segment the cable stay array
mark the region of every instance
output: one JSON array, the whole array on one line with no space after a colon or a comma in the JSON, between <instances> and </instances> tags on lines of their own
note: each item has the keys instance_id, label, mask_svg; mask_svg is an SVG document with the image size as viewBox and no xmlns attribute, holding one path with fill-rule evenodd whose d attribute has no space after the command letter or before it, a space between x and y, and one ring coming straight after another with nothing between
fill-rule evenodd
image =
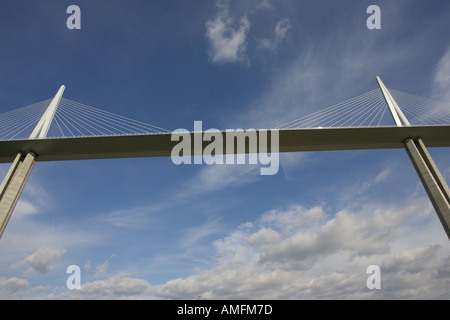
<instances>
[{"instance_id":1,"label":"cable stay array","mask_svg":"<svg viewBox=\"0 0 450 320\"><path fill-rule=\"evenodd\" d=\"M67 99L62 98L57 108L47 136L49 138L130 135L171 133L171 131L160 127L122 116ZM279 126L275 129L356 127L395 126L384 97L380 89L375 89L351 99L294 120ZM417 126L450 125L450 103L421 97L395 90L389 89L390 92L411 124ZM0 140L13 140L28 139L33 130L50 104L51 98L28 106L0 114Z\"/></svg>"},{"instance_id":2,"label":"cable stay array","mask_svg":"<svg viewBox=\"0 0 450 320\"><path fill-rule=\"evenodd\" d=\"M170 133L171 131L160 127L122 116L96 108L70 100L62 98L58 107L54 119L54 129L61 137L90 136L132 135L141 134L149 134Z\"/></svg>"},{"instance_id":3,"label":"cable stay array","mask_svg":"<svg viewBox=\"0 0 450 320\"><path fill-rule=\"evenodd\" d=\"M0 114L0 140L27 139L34 128L41 118L50 103L52 99L49 99L30 105Z\"/></svg>"},{"instance_id":4,"label":"cable stay array","mask_svg":"<svg viewBox=\"0 0 450 320\"><path fill-rule=\"evenodd\" d=\"M375 89L364 94L308 115L304 116L283 124L276 128L281 129L318 128L359 127L394 126L395 124L389 111L384 97L380 89ZM390 92L412 125L418 126L435 125L446 125L450 124L450 103L446 103L431 99L417 96L390 89Z\"/></svg>"},{"instance_id":5,"label":"cable stay array","mask_svg":"<svg viewBox=\"0 0 450 320\"><path fill-rule=\"evenodd\" d=\"M171 131L160 127L122 116L77 102L68 99L62 98L59 104L47 135L48 138L74 137L108 136L170 133ZM7 140L28 139L30 134L41 118L52 99L41 102L2 114L0 114L0 140Z\"/></svg>"},{"instance_id":6,"label":"cable stay array","mask_svg":"<svg viewBox=\"0 0 450 320\"><path fill-rule=\"evenodd\" d=\"M410 94L395 90L390 89L391 94L397 102L401 109L412 125L450 125L450 102L443 102Z\"/></svg>"}]
</instances>

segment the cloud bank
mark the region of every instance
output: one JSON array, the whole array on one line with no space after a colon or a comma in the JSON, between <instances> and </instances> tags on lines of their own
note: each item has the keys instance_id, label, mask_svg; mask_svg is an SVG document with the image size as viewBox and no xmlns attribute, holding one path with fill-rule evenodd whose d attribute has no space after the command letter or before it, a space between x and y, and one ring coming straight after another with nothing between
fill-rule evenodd
<instances>
[{"instance_id":1,"label":"cloud bank","mask_svg":"<svg viewBox=\"0 0 450 320\"><path fill-rule=\"evenodd\" d=\"M420 198L409 199L404 207L397 207L369 204L361 206L359 210L344 209L335 213L327 211L324 206L306 208L299 205L270 210L260 215L257 220L244 222L227 235L213 242L215 266L205 270L198 270L193 275L168 281L161 285L153 285L148 281L123 272L98 280L84 282L80 290L65 290L44 297L54 299L260 299L437 299L449 297L450 256L445 235L427 198ZM7 294L20 295L31 292L27 280L15 278L1 279L5 286L0 292L3 298L8 298ZM381 267L381 290L370 290L366 287L367 267L374 264ZM42 250L30 256L29 262L41 260L37 256L45 256L47 263L37 263L35 268L46 272L46 266L60 255L62 251Z\"/></svg>"}]
</instances>

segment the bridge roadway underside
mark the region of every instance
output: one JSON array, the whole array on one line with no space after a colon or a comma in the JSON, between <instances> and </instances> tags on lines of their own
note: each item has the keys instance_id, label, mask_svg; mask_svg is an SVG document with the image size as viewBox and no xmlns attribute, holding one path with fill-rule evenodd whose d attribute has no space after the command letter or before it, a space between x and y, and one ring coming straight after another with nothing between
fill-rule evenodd
<instances>
[{"instance_id":1,"label":"bridge roadway underside","mask_svg":"<svg viewBox=\"0 0 450 320\"><path fill-rule=\"evenodd\" d=\"M0 141L0 163L11 163L20 151L24 154L34 152L37 156L37 161L53 161L124 158L153 157L171 156L172 148L180 142L171 140L172 133L163 134L124 135L112 136L52 138L31 140L16 140ZM340 150L381 149L404 148L403 142L409 138L421 138L428 147L450 147L450 126L412 126L410 127L393 127L341 128L279 129L279 152L323 151ZM206 145L210 145L210 141L202 141L201 147L194 145L194 136L203 133L185 133L191 137L191 155L200 154ZM227 131L220 131L223 139L224 151L226 146ZM270 140L271 134L268 134L268 151L270 152ZM248 139L245 139L246 147L248 153ZM260 131L256 130L258 139ZM237 151L235 146L233 153ZM197 136L196 141L200 141Z\"/></svg>"}]
</instances>

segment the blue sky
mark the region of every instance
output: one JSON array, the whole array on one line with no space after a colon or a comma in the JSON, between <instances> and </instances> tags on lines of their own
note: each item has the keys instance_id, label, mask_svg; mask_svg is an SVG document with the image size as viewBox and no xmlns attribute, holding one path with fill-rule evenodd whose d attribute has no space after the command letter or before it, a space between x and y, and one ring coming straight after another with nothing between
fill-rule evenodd
<instances>
[{"instance_id":1,"label":"blue sky","mask_svg":"<svg viewBox=\"0 0 450 320\"><path fill-rule=\"evenodd\" d=\"M449 298L450 248L447 238L406 153L401 149L294 153L280 155L280 170L276 176L261 176L255 165L174 165L170 158L125 159L37 163L0 243L0 299L183 299L206 298L231 299L414 299ZM7 1L0 3L0 113L53 97L62 83L67 87L63 97L171 130L179 128L193 129L194 120L202 120L204 128L271 128L377 88L375 77L380 76L389 88L444 101L450 100L449 1L324 1L271 0L173 1ZM429 150L445 178L450 180L449 150L443 147ZM375 264L381 267L382 290L367 290L367 267ZM70 290L66 287L67 267L73 265L81 266L81 290ZM66 8L74 3L81 8L81 30L68 30ZM366 8L374 3L381 8L381 30L368 30ZM0 173L4 176L10 165L2 163Z\"/></svg>"}]
</instances>

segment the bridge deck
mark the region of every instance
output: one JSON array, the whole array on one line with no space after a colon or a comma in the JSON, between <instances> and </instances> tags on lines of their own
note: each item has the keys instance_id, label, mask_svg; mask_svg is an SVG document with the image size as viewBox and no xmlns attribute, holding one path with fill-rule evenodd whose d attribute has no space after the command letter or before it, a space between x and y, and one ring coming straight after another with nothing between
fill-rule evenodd
<instances>
[{"instance_id":1,"label":"bridge deck","mask_svg":"<svg viewBox=\"0 0 450 320\"><path fill-rule=\"evenodd\" d=\"M20 140L0 141L0 163L12 162L19 152L27 153L32 151L38 155L37 161L81 160L94 159L153 157L170 156L173 147L180 142L171 140L171 133L163 134L134 135L67 138L53 138L30 140ZM413 126L406 127L329 128L317 129L279 129L279 152L286 152L341 150L374 149L404 148L403 141L407 139L421 137L428 147L450 147L450 126ZM226 131L221 131L225 146ZM202 147L211 143L207 140ZM192 137L195 133L190 133L192 142L194 141ZM195 150L191 149L193 155Z\"/></svg>"}]
</instances>

